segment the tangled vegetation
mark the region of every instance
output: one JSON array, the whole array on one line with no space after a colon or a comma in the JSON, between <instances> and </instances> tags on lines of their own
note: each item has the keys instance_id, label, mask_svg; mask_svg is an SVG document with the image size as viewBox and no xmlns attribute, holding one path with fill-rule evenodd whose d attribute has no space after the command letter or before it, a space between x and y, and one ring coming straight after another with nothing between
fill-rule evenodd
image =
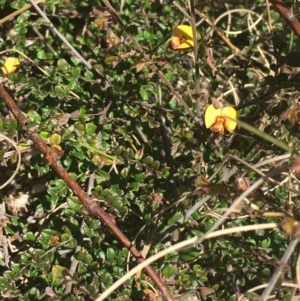
<instances>
[{"instance_id":1,"label":"tangled vegetation","mask_svg":"<svg viewBox=\"0 0 300 301\"><path fill-rule=\"evenodd\" d=\"M247 1L142 0L138 1L80 0L71 1L53 0L0 0L1 49L0 122L0 300L123 300L183 300L245 301L250 300L293 300L300 285L299 232L299 148L299 110L300 24L297 19L300 9L296 1L265 0ZM119 280L119 284L112 290L107 290Z\"/></svg>"}]
</instances>

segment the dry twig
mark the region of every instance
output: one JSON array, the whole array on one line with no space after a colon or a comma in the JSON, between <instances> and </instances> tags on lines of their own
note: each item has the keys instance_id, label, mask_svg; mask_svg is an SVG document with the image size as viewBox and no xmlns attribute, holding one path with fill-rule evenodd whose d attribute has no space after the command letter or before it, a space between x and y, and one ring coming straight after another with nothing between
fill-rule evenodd
<instances>
[{"instance_id":1,"label":"dry twig","mask_svg":"<svg viewBox=\"0 0 300 301\"><path fill-rule=\"evenodd\" d=\"M26 131L26 136L34 142L34 143L45 156L49 164L66 183L73 192L77 195L81 202L83 207L87 209L91 214L99 218L110 230L129 250L140 263L144 261L143 257L130 241L117 226L114 218L105 212L98 204L98 203L85 193L75 180L69 175L63 167L60 162L61 151L54 147L49 147L41 138L37 132L33 130ZM0 95L19 123L23 128L28 124L28 120L22 113L14 101L6 91L4 87L0 84ZM160 278L150 266L146 266L145 269L147 273L168 301L174 301L174 299Z\"/></svg>"}]
</instances>

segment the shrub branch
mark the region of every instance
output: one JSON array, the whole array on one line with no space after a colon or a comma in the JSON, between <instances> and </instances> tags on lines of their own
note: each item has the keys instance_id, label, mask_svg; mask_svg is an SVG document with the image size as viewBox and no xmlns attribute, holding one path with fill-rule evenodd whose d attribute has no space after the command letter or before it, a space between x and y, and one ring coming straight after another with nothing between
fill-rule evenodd
<instances>
[{"instance_id":1,"label":"shrub branch","mask_svg":"<svg viewBox=\"0 0 300 301\"><path fill-rule=\"evenodd\" d=\"M48 161L48 163L67 184L72 191L77 195L81 202L82 206L88 210L92 214L100 219L109 229L129 250L138 261L140 263L145 260L136 248L132 244L130 241L117 226L113 217L108 214L99 206L97 202L92 199L66 171L63 167L60 162L61 151L54 147L50 147L44 142L36 131L32 130L28 130L25 135L34 142L34 143L45 156ZM0 85L0 95L19 123L24 128L28 123L28 121L21 111L2 85ZM148 264L145 268L147 273L168 301L174 301L174 299L160 278L152 268Z\"/></svg>"},{"instance_id":2,"label":"shrub branch","mask_svg":"<svg viewBox=\"0 0 300 301\"><path fill-rule=\"evenodd\" d=\"M300 37L300 24L293 13L293 12L288 9L288 8L284 6L281 0L269 0L270 4L271 2L272 4L276 10L285 21L287 24L293 31L297 36L299 39Z\"/></svg>"}]
</instances>

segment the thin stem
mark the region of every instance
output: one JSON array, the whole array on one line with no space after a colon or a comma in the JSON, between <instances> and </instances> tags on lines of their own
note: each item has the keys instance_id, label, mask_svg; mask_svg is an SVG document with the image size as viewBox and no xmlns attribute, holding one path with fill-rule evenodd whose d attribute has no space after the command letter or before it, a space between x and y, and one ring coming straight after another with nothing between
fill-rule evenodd
<instances>
[{"instance_id":1,"label":"thin stem","mask_svg":"<svg viewBox=\"0 0 300 301\"><path fill-rule=\"evenodd\" d=\"M240 120L236 120L239 125L240 126L246 130L264 139L265 140L270 142L286 151L291 153L293 150L293 149L283 142L266 133L259 130L255 127L247 123Z\"/></svg>"},{"instance_id":2,"label":"thin stem","mask_svg":"<svg viewBox=\"0 0 300 301\"><path fill-rule=\"evenodd\" d=\"M142 263L137 266L131 270L117 281L98 297L95 301L102 301L106 298L115 290L129 279L135 275L138 271L170 253L181 249L186 248L199 243L203 241L204 239L208 239L231 234L235 233L239 233L247 231L255 231L261 229L273 229L279 226L275 223L267 223L265 224L261 224L249 225L232 228L220 230L206 235L201 237L197 237L197 236L179 243L167 248L164 250L147 259Z\"/></svg>"},{"instance_id":3,"label":"thin stem","mask_svg":"<svg viewBox=\"0 0 300 301\"><path fill-rule=\"evenodd\" d=\"M226 219L230 214L240 203L240 202L254 191L264 182L266 178L273 176L281 172L282 170L287 168L285 167L282 168L276 168L267 173L265 177L259 179L255 182L246 190L238 197L234 200L232 204L226 211L222 216L210 230L208 230L199 243L204 239L206 239L206 236L211 234L211 233L217 229L224 223Z\"/></svg>"},{"instance_id":4,"label":"thin stem","mask_svg":"<svg viewBox=\"0 0 300 301\"><path fill-rule=\"evenodd\" d=\"M295 16L292 11L291 11L286 7L283 4L281 0L269 0L269 1L274 7L280 15L281 17L293 31L297 36L299 39L300 37L300 24L296 17Z\"/></svg>"},{"instance_id":5,"label":"thin stem","mask_svg":"<svg viewBox=\"0 0 300 301\"><path fill-rule=\"evenodd\" d=\"M201 113L201 105L199 95L200 97L200 80L199 63L198 50L197 35L196 22L195 5L194 0L190 0L190 15L191 13L190 21L193 33L194 49L194 54L195 74L195 86L196 100L197 116L199 117Z\"/></svg>"},{"instance_id":6,"label":"thin stem","mask_svg":"<svg viewBox=\"0 0 300 301\"><path fill-rule=\"evenodd\" d=\"M66 44L74 55L89 69L92 69L92 65L81 56L77 51L67 40L54 26L49 19L36 3L34 0L30 0L30 1L32 5L44 20L50 24L50 28L62 41L62 42Z\"/></svg>"},{"instance_id":7,"label":"thin stem","mask_svg":"<svg viewBox=\"0 0 300 301\"><path fill-rule=\"evenodd\" d=\"M6 22L13 19L13 18L27 10L31 8L32 6L32 4L27 4L25 5L21 8L17 10L0 20L0 25L1 25ZM37 4L44 1L45 0L36 0L33 2Z\"/></svg>"},{"instance_id":8,"label":"thin stem","mask_svg":"<svg viewBox=\"0 0 300 301\"><path fill-rule=\"evenodd\" d=\"M49 164L65 182L68 186L80 200L83 207L87 209L94 216L100 219L108 228L128 249L139 262L143 262L144 258L140 253L132 244L132 243L117 226L113 217L107 213L99 206L97 202L84 192L80 185L73 179L63 167L60 160L61 152L55 147L48 147L37 132L33 130L27 130L26 135L39 149L43 153ZM20 110L14 101L6 91L2 85L0 85L0 96L13 114L20 125L25 128L29 121ZM168 301L174 301L174 299L161 279L151 266L148 266L144 269Z\"/></svg>"},{"instance_id":9,"label":"thin stem","mask_svg":"<svg viewBox=\"0 0 300 301\"><path fill-rule=\"evenodd\" d=\"M280 259L280 264L277 268L268 284L267 288L264 291L261 297L260 296L260 301L264 301L268 299L269 295L271 294L273 289L276 284L279 277L282 273L285 268L287 263L294 251L299 242L299 239L297 238L290 241L290 242L281 260Z\"/></svg>"},{"instance_id":10,"label":"thin stem","mask_svg":"<svg viewBox=\"0 0 300 301\"><path fill-rule=\"evenodd\" d=\"M135 46L136 48L143 56L147 61L151 60L149 56L145 53L143 49L134 37L127 29L123 22L118 15L115 10L111 5L109 1L107 0L103 0L104 3L113 17L118 23L123 30L129 37ZM170 90L176 97L189 114L192 119L196 116L194 114L185 102L180 95L174 88L170 82L165 76L158 68L155 64L150 65L156 73L157 72L159 76Z\"/></svg>"},{"instance_id":11,"label":"thin stem","mask_svg":"<svg viewBox=\"0 0 300 301\"><path fill-rule=\"evenodd\" d=\"M17 155L17 164L16 168L13 173L10 177L4 184L0 185L0 189L2 189L6 186L11 182L18 172L20 168L21 162L21 153L18 147L18 146L15 142L15 141L11 139L0 133L0 141L6 140L9 143L13 146Z\"/></svg>"},{"instance_id":12,"label":"thin stem","mask_svg":"<svg viewBox=\"0 0 300 301\"><path fill-rule=\"evenodd\" d=\"M200 13L197 9L197 13L210 25L223 40L231 49L234 53L236 55L240 57L240 58L247 59L240 49L235 46L226 36L224 32L213 24L213 23L206 15L201 12Z\"/></svg>"}]
</instances>

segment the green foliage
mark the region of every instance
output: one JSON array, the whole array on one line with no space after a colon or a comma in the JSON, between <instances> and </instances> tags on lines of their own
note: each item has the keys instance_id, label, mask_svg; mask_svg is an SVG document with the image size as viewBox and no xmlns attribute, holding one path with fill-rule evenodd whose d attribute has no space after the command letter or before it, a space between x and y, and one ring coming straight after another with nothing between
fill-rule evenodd
<instances>
[{"instance_id":1,"label":"green foliage","mask_svg":"<svg viewBox=\"0 0 300 301\"><path fill-rule=\"evenodd\" d=\"M269 26L264 1L248 4L243 1L217 5L212 1L196 4L196 11L201 9L207 19L215 20L225 12L238 8L249 10L230 13L231 19L223 17L215 25L226 33L222 39L198 13L196 17L199 50L198 75L192 50L173 51L167 46L174 27L179 24L188 24L190 18L189 5L183 1L114 1L112 5L125 25L125 29L107 13L101 1L48 1L38 3L52 23L81 56L94 67L90 70L53 32L49 23L31 7L4 24L8 35L0 41L3 62L8 55L18 57L21 63L16 72L8 75L3 84L30 122L22 129L1 101L0 132L16 142L25 153L15 180L0 192L7 212L0 226L0 237L9 240L8 255L0 242L0 300L39 300L43 298L54 300L93 300L138 263L121 243L96 217L92 216L65 182L49 166L46 159L27 138L24 131L35 130L47 145L62 150L61 163L72 178L108 213L114 218L119 228L140 251L147 250L147 258L180 240L202 235L214 225L243 191L237 184L238 180L245 177L253 184L279 162L273 159L291 149L295 153L299 152L298 92L299 40L271 6L272 30ZM196 246L169 254L151 266L166 280L167 286L176 299L188 292L199 300L236 300L236 294L268 282L285 252L289 237L280 230L241 233L207 240ZM247 196L240 207L232 211L222 227L229 228L280 221L282 216L289 215L298 220L299 201L287 188L297 190L297 175L290 183L285 170ZM234 106L245 123L232 132L221 136L204 127L203 118L207 105L218 99L225 105ZM152 289L153 283L143 270L140 277L130 279L110 296L107 300L153 300L144 291ZM10 144L0 139L0 177L3 184L15 168L16 156ZM2 18L26 5L27 1L0 1ZM285 273L282 281L293 281L297 254L288 262L292 273ZM278 285L274 292L279 300L287 300L290 291ZM234 49L226 43L226 38L242 52L233 57ZM194 210L193 206L202 202L204 195L213 196ZM184 107L174 92L188 105L193 117ZM227 179L226 174L235 166L238 170ZM25 195L29 198L25 204L19 200ZM139 43L144 53L140 53L134 42ZM98 8L100 17L92 13ZM260 13L263 19L255 23ZM261 162L271 160L261 168ZM108 25L100 25L106 20Z\"/></svg>"}]
</instances>

